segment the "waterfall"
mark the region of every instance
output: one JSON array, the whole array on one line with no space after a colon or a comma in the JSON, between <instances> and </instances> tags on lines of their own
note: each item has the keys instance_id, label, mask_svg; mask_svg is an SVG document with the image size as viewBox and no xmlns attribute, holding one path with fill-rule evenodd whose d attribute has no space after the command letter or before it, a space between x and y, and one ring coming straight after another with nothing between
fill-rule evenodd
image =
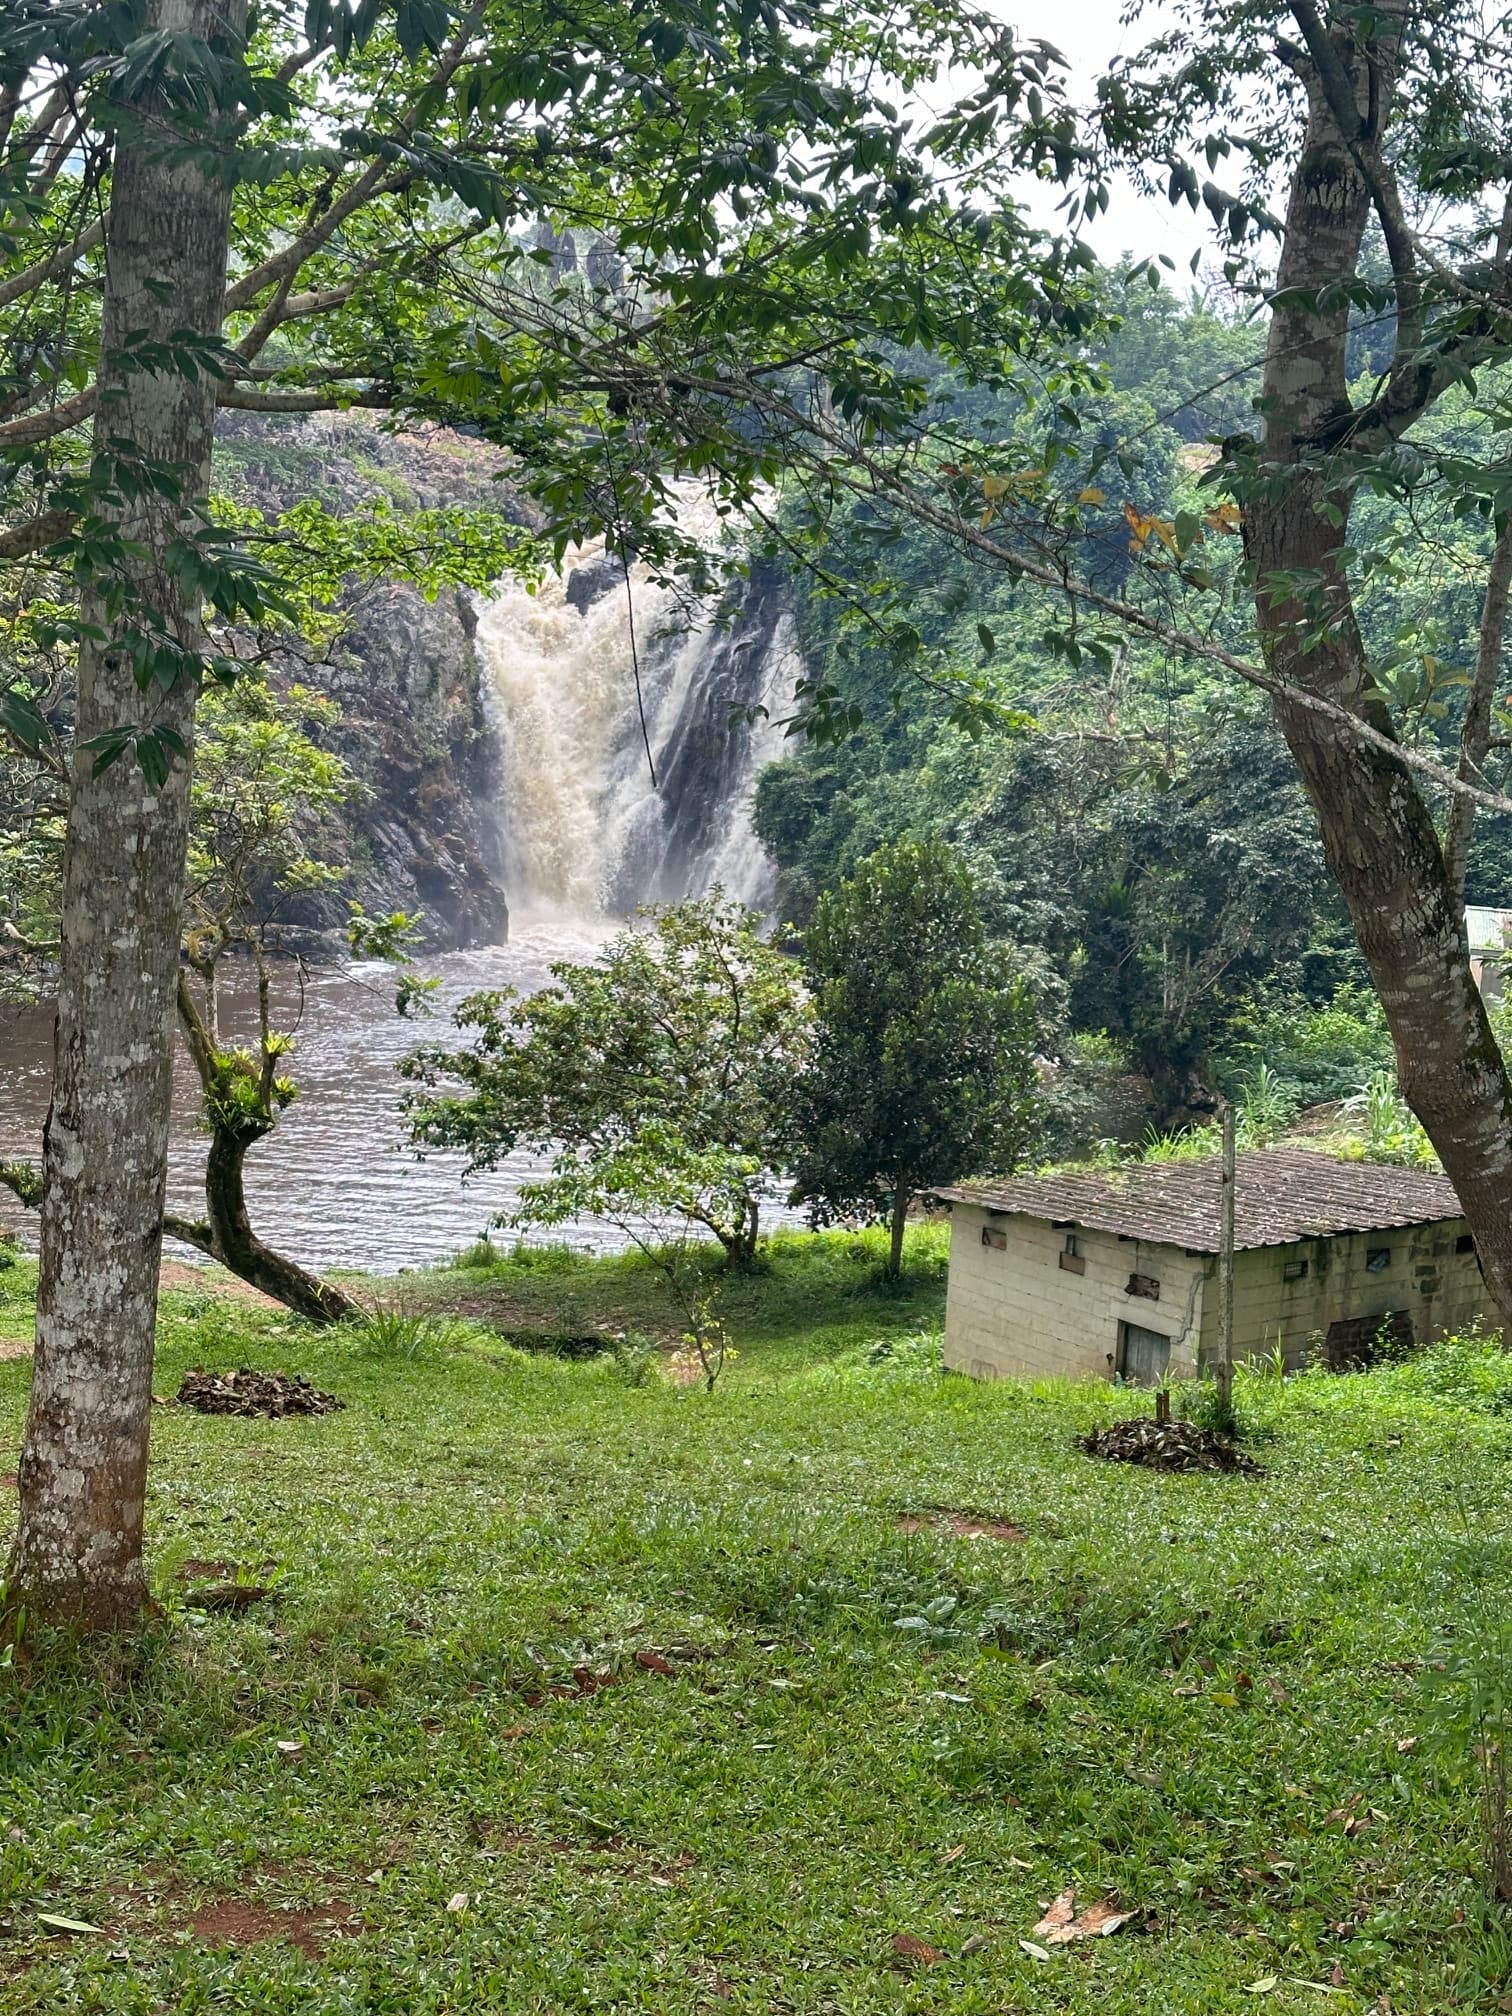
<instances>
[{"instance_id":1,"label":"waterfall","mask_svg":"<svg viewBox=\"0 0 1512 2016\"><path fill-rule=\"evenodd\" d=\"M571 566L533 592L507 582L480 613L477 638L487 676L487 698L501 756L501 825L508 893L515 914L591 918L627 915L640 904L669 902L716 886L757 909L770 907L774 871L751 826L754 788L761 767L780 756L799 663L792 620L776 570L756 564L717 607L688 610L636 567L631 576L645 734L636 697L629 608L622 565L602 552L579 552ZM753 725L729 721L732 706L765 706ZM655 761L656 784L651 780L646 741Z\"/></svg>"}]
</instances>

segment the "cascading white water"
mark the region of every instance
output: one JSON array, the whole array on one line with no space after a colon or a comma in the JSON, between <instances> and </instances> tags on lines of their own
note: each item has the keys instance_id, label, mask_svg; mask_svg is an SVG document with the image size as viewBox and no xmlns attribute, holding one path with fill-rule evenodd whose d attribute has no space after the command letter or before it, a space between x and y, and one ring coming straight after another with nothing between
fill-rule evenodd
<instances>
[{"instance_id":1,"label":"cascading white water","mask_svg":"<svg viewBox=\"0 0 1512 2016\"><path fill-rule=\"evenodd\" d=\"M721 627L711 607L688 612L673 595L632 569L631 589L645 734L636 695L630 604L621 568L598 552L581 552L534 593L506 582L480 614L478 641L488 676L490 707L501 753L502 826L508 891L515 913L586 918L628 914L640 903L670 901L717 886L757 908L768 907L773 869L752 828L752 802L758 770L783 752L782 716L789 712L798 665L793 624L774 581L759 574L732 597L734 621ZM753 725L729 721L732 706L767 708ZM656 764L652 785L647 740Z\"/></svg>"}]
</instances>

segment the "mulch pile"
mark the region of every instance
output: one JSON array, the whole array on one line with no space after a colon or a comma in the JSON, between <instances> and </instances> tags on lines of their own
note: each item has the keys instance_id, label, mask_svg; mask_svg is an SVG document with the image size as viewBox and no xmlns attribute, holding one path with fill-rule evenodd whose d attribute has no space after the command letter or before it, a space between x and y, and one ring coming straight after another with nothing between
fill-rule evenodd
<instances>
[{"instance_id":1,"label":"mulch pile","mask_svg":"<svg viewBox=\"0 0 1512 2016\"><path fill-rule=\"evenodd\" d=\"M1117 1422L1081 1437L1081 1446L1089 1454L1106 1459L1137 1464L1171 1473L1236 1472L1257 1476L1263 1474L1261 1467L1221 1434L1180 1419L1160 1422L1148 1416Z\"/></svg>"},{"instance_id":2,"label":"mulch pile","mask_svg":"<svg viewBox=\"0 0 1512 2016\"><path fill-rule=\"evenodd\" d=\"M342 1409L345 1404L332 1394L315 1389L304 1377L280 1372L265 1373L246 1367L219 1375L199 1369L186 1373L176 1397L178 1403L204 1413L280 1419L292 1415L321 1415Z\"/></svg>"}]
</instances>

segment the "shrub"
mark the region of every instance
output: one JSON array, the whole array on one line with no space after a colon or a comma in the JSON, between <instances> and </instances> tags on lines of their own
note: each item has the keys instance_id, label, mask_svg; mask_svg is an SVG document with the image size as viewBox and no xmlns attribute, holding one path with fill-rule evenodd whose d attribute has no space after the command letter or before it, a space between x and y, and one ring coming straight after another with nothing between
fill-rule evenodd
<instances>
[{"instance_id":1,"label":"shrub","mask_svg":"<svg viewBox=\"0 0 1512 2016\"><path fill-rule=\"evenodd\" d=\"M367 1355L382 1359L430 1357L457 1348L471 1339L471 1328L460 1319L432 1312L411 1310L401 1302L373 1307L356 1329L355 1336L360 1349Z\"/></svg>"},{"instance_id":2,"label":"shrub","mask_svg":"<svg viewBox=\"0 0 1512 2016\"><path fill-rule=\"evenodd\" d=\"M1367 989L1346 982L1324 1007L1293 1000L1276 1003L1260 1013L1243 1031L1229 1054L1240 1071L1251 1073L1262 1063L1300 1106L1344 1098L1372 1072L1389 1064L1393 1050L1377 997Z\"/></svg>"}]
</instances>

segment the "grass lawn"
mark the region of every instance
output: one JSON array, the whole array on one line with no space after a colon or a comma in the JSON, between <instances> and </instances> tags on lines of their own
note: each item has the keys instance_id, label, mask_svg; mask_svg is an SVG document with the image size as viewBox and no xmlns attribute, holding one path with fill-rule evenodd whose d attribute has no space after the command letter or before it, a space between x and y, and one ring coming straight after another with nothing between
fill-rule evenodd
<instances>
[{"instance_id":1,"label":"grass lawn","mask_svg":"<svg viewBox=\"0 0 1512 2016\"><path fill-rule=\"evenodd\" d=\"M166 1298L158 1392L193 1364L286 1366L341 1394L345 1412L273 1423L158 1411L149 1516L163 1620L140 1644L69 1661L42 1644L1 1680L0 2007L9 2012L698 2012L1292 2012L1510 2007L1512 1946L1485 1892L1454 1658L1496 1632L1507 1599L1512 1367L1475 1345L1362 1378L1245 1383L1261 1477L1162 1477L1085 1457L1075 1433L1140 1403L1104 1389L1021 1389L942 1378L919 1332L940 1318L941 1235L921 1230L905 1295L880 1294L868 1276L876 1252L845 1236L779 1241L773 1269L731 1296L739 1356L716 1393L509 1348L482 1326L552 1331L655 1322L654 1281L630 1262L507 1264L413 1278L413 1302L465 1306L474 1322L355 1342L203 1293ZM1046 1903L1071 1886L1139 1914L1119 1935L1057 1950L1032 1935ZM237 1616L195 1611L189 1560L243 1563L275 1592ZM29 1367L0 1362L0 1415L14 1448ZM26 1269L0 1276L0 1336L24 1330ZM49 1931L42 1913L84 1921L98 1932Z\"/></svg>"}]
</instances>

